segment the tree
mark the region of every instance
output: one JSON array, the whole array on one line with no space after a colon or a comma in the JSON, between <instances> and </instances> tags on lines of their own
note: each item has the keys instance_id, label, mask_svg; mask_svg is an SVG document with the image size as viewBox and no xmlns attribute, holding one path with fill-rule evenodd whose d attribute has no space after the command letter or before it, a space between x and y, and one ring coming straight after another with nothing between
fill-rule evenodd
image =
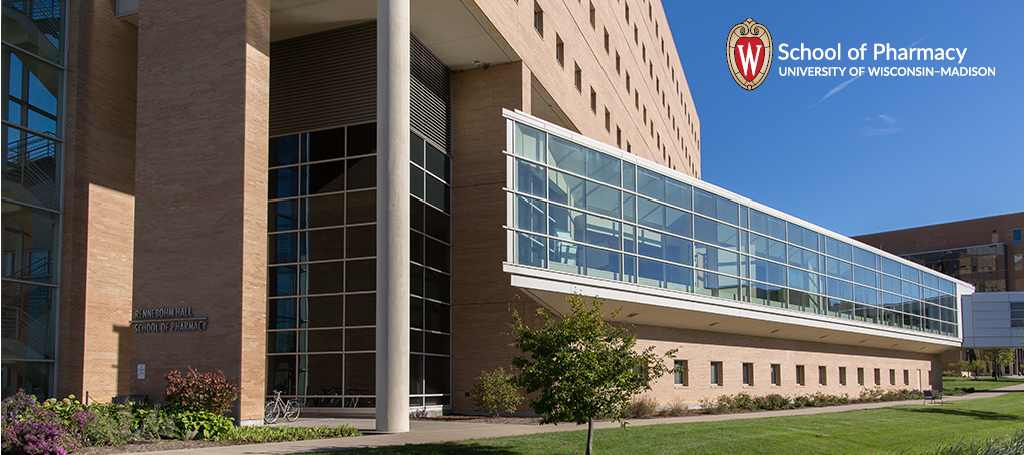
<instances>
[{"instance_id":1,"label":"tree","mask_svg":"<svg viewBox=\"0 0 1024 455\"><path fill-rule=\"evenodd\" d=\"M1012 364L1014 360L1013 351L1009 349L1000 349L999 348L986 350L984 356L985 360L991 361L993 364L993 377L997 380L1001 375L1002 367Z\"/></svg>"},{"instance_id":2,"label":"tree","mask_svg":"<svg viewBox=\"0 0 1024 455\"><path fill-rule=\"evenodd\" d=\"M527 327L516 311L513 327L515 342L511 344L524 354L513 358L519 384L529 393L540 392L539 397L530 399L531 408L543 417L541 423L573 422L577 424L588 424L586 455L592 454L594 418L602 415L613 418L624 426L623 411L633 396L651 389L651 382L673 370L666 366L665 359L673 357L675 350L667 352L664 357L656 355L652 346L642 351L635 351L636 337L628 334L626 329L612 326L602 316L602 301L595 298L589 303L580 295L569 296L571 311L563 316L556 316L542 309L536 312L545 320L545 326L538 328ZM609 315L610 320L620 313L618 309Z\"/></svg>"},{"instance_id":3,"label":"tree","mask_svg":"<svg viewBox=\"0 0 1024 455\"><path fill-rule=\"evenodd\" d=\"M477 383L471 391L472 402L480 409L488 412L494 417L498 417L499 411L504 410L510 413L515 412L516 407L524 399L518 392L514 376L508 373L503 368L499 368L490 372L485 372L476 378Z\"/></svg>"}]
</instances>

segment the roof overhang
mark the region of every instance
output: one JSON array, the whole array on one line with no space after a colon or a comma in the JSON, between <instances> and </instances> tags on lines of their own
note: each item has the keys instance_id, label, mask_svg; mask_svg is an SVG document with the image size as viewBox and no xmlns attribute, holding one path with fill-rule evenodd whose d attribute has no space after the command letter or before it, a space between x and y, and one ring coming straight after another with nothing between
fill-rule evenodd
<instances>
[{"instance_id":1,"label":"roof overhang","mask_svg":"<svg viewBox=\"0 0 1024 455\"><path fill-rule=\"evenodd\" d=\"M960 338L879 325L872 323L707 296L519 265L505 262L503 270L511 275L511 284L554 312L565 315L569 310L568 295L577 294L597 297L606 301L605 309L622 309L613 321L633 324L746 335L932 354L938 354L961 347Z\"/></svg>"}]
</instances>

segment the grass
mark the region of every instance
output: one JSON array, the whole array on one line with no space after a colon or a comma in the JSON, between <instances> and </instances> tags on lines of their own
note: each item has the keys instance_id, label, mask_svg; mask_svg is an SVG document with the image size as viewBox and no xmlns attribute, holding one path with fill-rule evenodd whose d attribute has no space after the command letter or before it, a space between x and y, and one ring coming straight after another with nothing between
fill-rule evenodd
<instances>
[{"instance_id":1,"label":"grass","mask_svg":"<svg viewBox=\"0 0 1024 455\"><path fill-rule=\"evenodd\" d=\"M977 391L983 391L1024 383L1024 379L1012 378L1002 378L997 381L989 377L981 377L977 379L958 377L944 376L942 379L944 389L961 388L973 387Z\"/></svg>"},{"instance_id":2,"label":"grass","mask_svg":"<svg viewBox=\"0 0 1024 455\"><path fill-rule=\"evenodd\" d=\"M712 454L807 454L864 454L887 453L899 454L934 453L940 446L952 444L965 437L969 440L983 440L1010 435L1018 428L1024 427L1024 393L1012 393L1001 396L955 402L942 405L916 405L808 416L799 416L682 424L668 424L599 430L595 434L595 454L674 454L681 453ZM543 454L576 454L584 452L585 431L568 432L454 442L385 447L334 453L374 455L421 454L443 454L452 453L484 455Z\"/></svg>"}]
</instances>

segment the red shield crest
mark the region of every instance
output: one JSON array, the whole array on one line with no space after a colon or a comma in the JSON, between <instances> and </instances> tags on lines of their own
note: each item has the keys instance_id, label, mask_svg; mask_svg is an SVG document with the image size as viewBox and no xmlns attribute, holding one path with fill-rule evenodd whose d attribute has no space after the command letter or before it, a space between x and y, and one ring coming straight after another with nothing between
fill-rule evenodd
<instances>
[{"instance_id":1,"label":"red shield crest","mask_svg":"<svg viewBox=\"0 0 1024 455\"><path fill-rule=\"evenodd\" d=\"M765 79L770 71L772 56L772 41L768 29L762 24L757 23L750 18L743 22L736 25L729 32L727 43L727 59L731 74L738 85L749 91L758 87Z\"/></svg>"}]
</instances>

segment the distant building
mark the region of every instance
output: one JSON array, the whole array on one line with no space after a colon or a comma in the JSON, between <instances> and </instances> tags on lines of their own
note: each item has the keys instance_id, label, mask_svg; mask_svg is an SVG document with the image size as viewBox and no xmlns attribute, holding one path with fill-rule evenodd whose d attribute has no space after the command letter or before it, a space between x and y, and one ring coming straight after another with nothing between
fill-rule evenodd
<instances>
[{"instance_id":1,"label":"distant building","mask_svg":"<svg viewBox=\"0 0 1024 455\"><path fill-rule=\"evenodd\" d=\"M1008 291L1024 291L1024 242L1021 237L1024 226L1024 212L858 236L852 238L974 285L977 292L1000 293L1000 296L977 296L963 302L964 348L1017 347L1021 337L1020 329L1024 327L1024 301L1021 293ZM1016 348L1015 354L1016 361L1004 373L1020 376L1024 362L1024 349ZM944 359L953 362L973 355L961 350L958 356L949 356Z\"/></svg>"}]
</instances>

